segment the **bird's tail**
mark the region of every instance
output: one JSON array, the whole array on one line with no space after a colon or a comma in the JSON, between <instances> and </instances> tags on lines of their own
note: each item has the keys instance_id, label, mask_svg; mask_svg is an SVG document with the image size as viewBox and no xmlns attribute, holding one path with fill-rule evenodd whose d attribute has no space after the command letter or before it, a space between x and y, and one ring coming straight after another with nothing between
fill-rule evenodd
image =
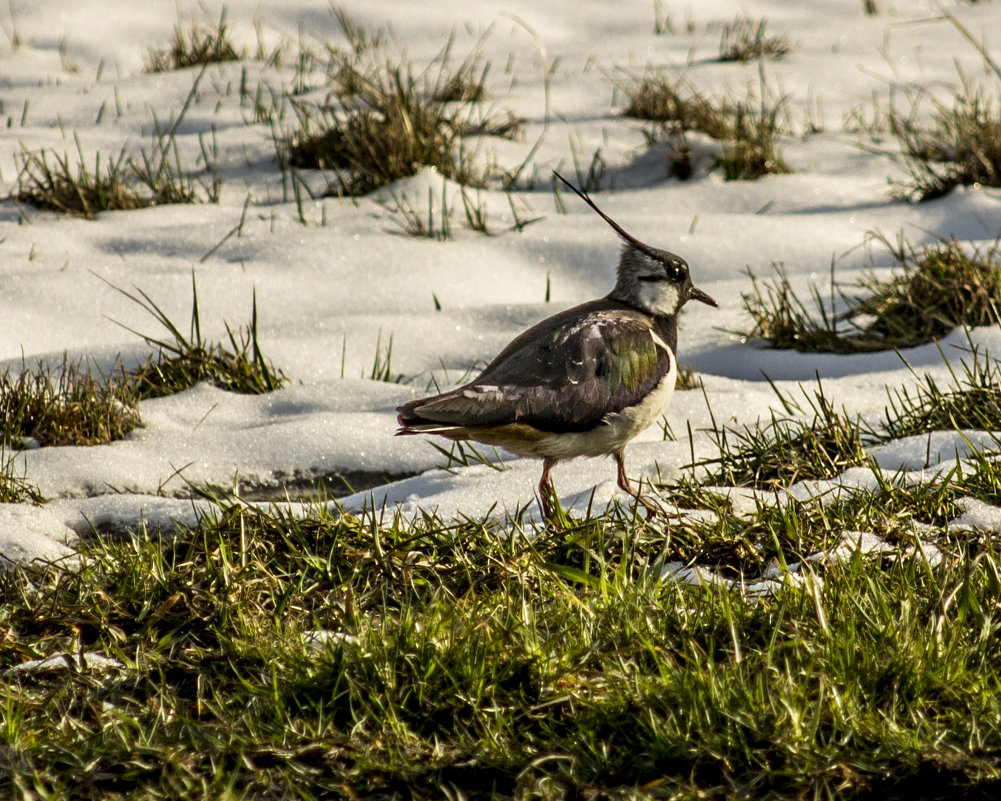
<instances>
[{"instance_id":1,"label":"bird's tail","mask_svg":"<svg viewBox=\"0 0 1001 801\"><path fill-rule=\"evenodd\" d=\"M452 424L431 421L417 417L405 417L402 413L398 415L398 423L400 427L396 432L396 436L400 436L420 434L447 434L455 431L462 427Z\"/></svg>"}]
</instances>

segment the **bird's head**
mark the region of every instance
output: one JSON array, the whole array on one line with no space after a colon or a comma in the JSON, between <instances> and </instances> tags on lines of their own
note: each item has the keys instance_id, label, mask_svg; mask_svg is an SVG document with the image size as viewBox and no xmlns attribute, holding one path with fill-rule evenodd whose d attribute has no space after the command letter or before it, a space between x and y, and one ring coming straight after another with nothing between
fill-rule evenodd
<instances>
[{"instance_id":1,"label":"bird's head","mask_svg":"<svg viewBox=\"0 0 1001 801\"><path fill-rule=\"evenodd\" d=\"M618 268L617 282L610 296L654 316L668 316L676 314L688 300L696 300L715 307L717 303L713 298L693 285L687 262L675 254L649 246L635 238L596 206L587 193L580 190L558 173L553 173L580 197L620 235L624 244Z\"/></svg>"}]
</instances>

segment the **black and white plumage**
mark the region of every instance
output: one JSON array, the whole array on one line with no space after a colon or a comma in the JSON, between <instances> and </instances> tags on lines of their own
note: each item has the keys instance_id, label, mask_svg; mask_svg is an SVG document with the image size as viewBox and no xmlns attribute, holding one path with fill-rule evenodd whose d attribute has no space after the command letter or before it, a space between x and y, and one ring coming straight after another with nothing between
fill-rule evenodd
<instances>
[{"instance_id":1,"label":"black and white plumage","mask_svg":"<svg viewBox=\"0 0 1001 801\"><path fill-rule=\"evenodd\" d=\"M616 284L609 296L563 311L533 326L513 340L472 382L451 391L398 406L400 435L426 433L498 446L515 454L544 460L539 492L544 515L549 519L554 492L550 472L558 461L583 456L612 455L617 461L619 487L643 502L625 475L624 452L627 443L659 418L671 401L677 376L677 313L692 298L716 307L715 301L692 284L687 263L677 255L645 245L630 235L595 205L591 198L557 173L557 177L593 208L624 240Z\"/></svg>"}]
</instances>

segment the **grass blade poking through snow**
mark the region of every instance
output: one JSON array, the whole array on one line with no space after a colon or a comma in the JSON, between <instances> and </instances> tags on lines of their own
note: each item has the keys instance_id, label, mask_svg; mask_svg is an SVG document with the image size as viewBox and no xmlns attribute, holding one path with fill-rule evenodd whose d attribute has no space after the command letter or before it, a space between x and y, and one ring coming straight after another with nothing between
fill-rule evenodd
<instances>
[{"instance_id":1,"label":"grass blade poking through snow","mask_svg":"<svg viewBox=\"0 0 1001 801\"><path fill-rule=\"evenodd\" d=\"M754 291L744 295L744 306L754 323L747 336L768 340L774 347L813 352L853 353L906 348L934 341L962 325L977 326L996 324L1001 303L1001 264L996 243L985 254L975 249L971 254L955 240L943 240L917 249L901 243L894 247L884 237L875 237L888 247L901 271L887 280L869 273L856 284L867 296L852 295L839 287L837 291L847 308L836 314L828 308L814 288L815 315L795 294L781 269L769 282L751 275Z\"/></svg>"},{"instance_id":2,"label":"grass blade poking through snow","mask_svg":"<svg viewBox=\"0 0 1001 801\"><path fill-rule=\"evenodd\" d=\"M188 389L201 381L207 381L225 390L249 394L258 394L271 391L287 383L287 376L262 355L258 338L256 291L253 296L252 318L249 328L240 328L235 332L226 324L230 347L209 341L202 335L196 280L192 272L192 307L189 334L183 333L158 304L143 290L137 289L137 295L117 287L112 287L145 309L166 330L166 336L147 335L134 331L158 351L130 376L139 398L159 397Z\"/></svg>"},{"instance_id":3,"label":"grass blade poking through snow","mask_svg":"<svg viewBox=\"0 0 1001 801\"><path fill-rule=\"evenodd\" d=\"M168 46L164 48L149 50L144 71L150 73L163 72L207 64L242 60L246 55L232 43L227 26L225 5L214 28L197 22L185 29L179 24L175 26L173 36Z\"/></svg>"},{"instance_id":4,"label":"grass blade poking through snow","mask_svg":"<svg viewBox=\"0 0 1001 801\"><path fill-rule=\"evenodd\" d=\"M45 499L39 490L27 481L25 477L18 472L12 455L5 444L0 444L0 504L27 503L38 505L44 503Z\"/></svg>"}]
</instances>

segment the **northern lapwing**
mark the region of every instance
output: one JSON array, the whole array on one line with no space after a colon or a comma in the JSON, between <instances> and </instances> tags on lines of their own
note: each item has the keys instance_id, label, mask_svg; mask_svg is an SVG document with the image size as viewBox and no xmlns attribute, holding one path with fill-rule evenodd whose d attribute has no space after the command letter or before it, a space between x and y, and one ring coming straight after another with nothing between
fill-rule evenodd
<instances>
[{"instance_id":1,"label":"northern lapwing","mask_svg":"<svg viewBox=\"0 0 1001 801\"><path fill-rule=\"evenodd\" d=\"M533 326L513 340L473 381L446 393L411 401L398 407L399 435L436 434L455 441L468 440L502 448L518 456L543 458L543 470L538 489L543 516L550 521L555 493L550 472L558 462L577 457L611 455L616 459L618 486L652 511L657 508L632 487L625 470L624 453L627 443L659 418L671 401L677 378L677 319L679 310L691 299L716 307L715 300L692 284L687 263L678 255L643 244L597 207L587 194L556 173L557 177L582 199L624 239L615 287L606 297L565 310Z\"/></svg>"}]
</instances>

